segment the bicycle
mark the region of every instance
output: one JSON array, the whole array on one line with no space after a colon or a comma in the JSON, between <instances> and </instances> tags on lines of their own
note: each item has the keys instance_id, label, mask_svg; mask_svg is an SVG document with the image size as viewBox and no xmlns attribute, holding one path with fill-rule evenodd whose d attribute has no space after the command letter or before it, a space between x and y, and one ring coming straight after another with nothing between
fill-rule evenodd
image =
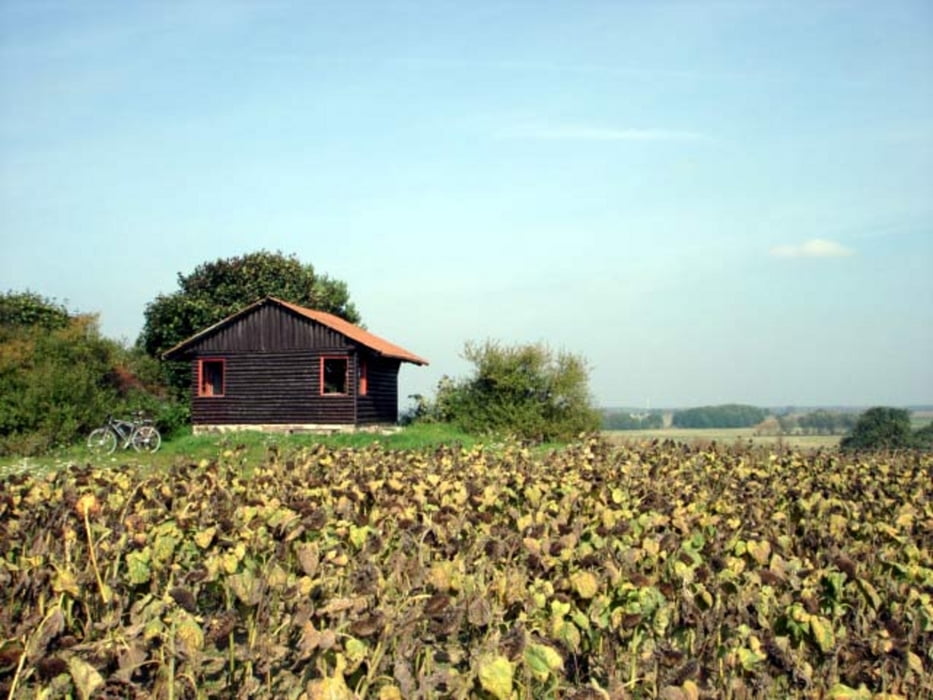
<instances>
[{"instance_id":1,"label":"bicycle","mask_svg":"<svg viewBox=\"0 0 933 700\"><path fill-rule=\"evenodd\" d=\"M124 450L131 447L138 452L155 453L161 445L161 436L151 419L144 419L141 411L134 413L134 420L122 420L108 416L106 425L91 432L87 441L88 448L95 456L101 456L113 453L119 443Z\"/></svg>"}]
</instances>

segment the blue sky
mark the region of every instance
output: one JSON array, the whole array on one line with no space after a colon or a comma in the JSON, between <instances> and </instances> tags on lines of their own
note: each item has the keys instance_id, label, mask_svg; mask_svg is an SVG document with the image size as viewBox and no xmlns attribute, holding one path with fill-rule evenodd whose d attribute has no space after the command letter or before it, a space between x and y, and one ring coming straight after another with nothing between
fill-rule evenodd
<instances>
[{"instance_id":1,"label":"blue sky","mask_svg":"<svg viewBox=\"0 0 933 700\"><path fill-rule=\"evenodd\" d=\"M4 0L0 5L0 288L37 291L99 315L105 335L135 341L146 304L201 262L263 249L293 254L347 283L369 329L431 360L430 367L402 369L400 393L430 393L442 375L463 376L470 368L459 355L466 341L542 342L588 358L593 396L601 405L682 406L738 401L762 405L933 404L933 4L923 1L713 1L607 2L477 1L57 2Z\"/></svg>"}]
</instances>

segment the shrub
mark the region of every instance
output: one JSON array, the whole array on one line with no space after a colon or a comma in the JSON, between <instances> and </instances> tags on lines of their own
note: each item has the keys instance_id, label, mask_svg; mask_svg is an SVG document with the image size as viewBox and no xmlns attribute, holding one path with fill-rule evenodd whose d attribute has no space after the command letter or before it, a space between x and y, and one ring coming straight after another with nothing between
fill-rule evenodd
<instances>
[{"instance_id":1,"label":"shrub","mask_svg":"<svg viewBox=\"0 0 933 700\"><path fill-rule=\"evenodd\" d=\"M67 326L71 318L66 308L58 302L27 290L23 292L16 292L10 291L0 296L0 327L5 334L14 329L39 327L48 330L59 329Z\"/></svg>"},{"instance_id":2,"label":"shrub","mask_svg":"<svg viewBox=\"0 0 933 700\"><path fill-rule=\"evenodd\" d=\"M187 422L187 407L164 399L165 389L158 384L159 364L139 351L128 351L119 344L100 335L96 315L71 315L60 305L31 292L0 294L0 455L36 455L80 440L92 429L102 424L107 414L121 415L142 409L155 419L161 431L168 434Z\"/></svg>"},{"instance_id":3,"label":"shrub","mask_svg":"<svg viewBox=\"0 0 933 700\"><path fill-rule=\"evenodd\" d=\"M863 413L858 419L850 434L844 437L840 444L841 448L848 450L867 450L909 448L913 445L914 437L911 433L910 415L907 410L888 407L874 407Z\"/></svg>"},{"instance_id":4,"label":"shrub","mask_svg":"<svg viewBox=\"0 0 933 700\"><path fill-rule=\"evenodd\" d=\"M476 434L509 434L529 441L567 440L581 433L599 430L600 416L592 405L588 389L587 367L583 359L569 353L554 353L543 344L528 344L508 347L492 341L479 345L467 342L463 356L475 365L474 375L462 380L442 379L438 387L436 402L431 413L435 419L453 423L465 431Z\"/></svg>"},{"instance_id":5,"label":"shrub","mask_svg":"<svg viewBox=\"0 0 933 700\"><path fill-rule=\"evenodd\" d=\"M98 335L96 317L79 316L70 320L65 327L50 331L38 326L12 330L7 328L6 337L0 347L0 454L37 454L57 446L69 443L98 423L117 398L117 391L107 379L120 347Z\"/></svg>"}]
</instances>

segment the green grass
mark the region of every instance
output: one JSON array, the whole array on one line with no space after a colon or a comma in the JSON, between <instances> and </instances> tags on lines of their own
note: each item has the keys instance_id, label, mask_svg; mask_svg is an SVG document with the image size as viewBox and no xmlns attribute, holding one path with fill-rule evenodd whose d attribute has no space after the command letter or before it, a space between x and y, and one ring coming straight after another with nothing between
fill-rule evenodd
<instances>
[{"instance_id":1,"label":"green grass","mask_svg":"<svg viewBox=\"0 0 933 700\"><path fill-rule=\"evenodd\" d=\"M180 461L198 463L207 460L235 458L245 464L260 463L273 447L285 453L321 444L336 448L361 448L377 443L390 450L428 449L444 444L459 444L469 447L482 440L444 424L415 424L386 434L365 432L325 435L303 434L280 434L249 431L221 434L194 435L189 432L164 439L160 450L154 454L141 454L131 450L118 450L104 458L94 458L83 444L60 449L41 457L12 457L0 458L0 477L24 472L41 473L69 466L91 464L95 466L128 464L143 469L161 469Z\"/></svg>"},{"instance_id":2,"label":"green grass","mask_svg":"<svg viewBox=\"0 0 933 700\"><path fill-rule=\"evenodd\" d=\"M130 450L120 450L96 461L83 444L58 450L46 456L32 458L12 457L0 458L0 477L23 472L40 473L73 465L130 465L145 469L163 469L179 461L198 463L218 459L235 459L245 465L262 463L271 448L287 453L321 444L335 448L362 448L376 443L390 450L407 450L430 449L442 444L458 444L468 447L487 441L463 432L448 424L428 423L408 426L386 434L362 432L327 435L301 434L290 435L249 431L221 434L194 435L189 431L164 440L161 449L154 455L140 454ZM730 429L688 429L666 428L657 430L604 431L603 435L615 443L670 439L683 442L712 441L723 443L743 442L766 446L784 446L802 449L830 448L838 446L840 436L756 436L754 428ZM548 444L537 447L536 451L559 449L562 444Z\"/></svg>"},{"instance_id":3,"label":"green grass","mask_svg":"<svg viewBox=\"0 0 933 700\"><path fill-rule=\"evenodd\" d=\"M190 431L165 439L157 454L142 454L129 450L118 450L111 455L95 459L82 444L61 449L41 457L14 457L0 458L0 479L9 475L26 472L37 474L75 465L112 466L129 465L145 470L162 470L180 461L192 463L216 460L235 460L246 468L250 465L262 463L272 448L284 454L308 448L319 444L334 448L361 448L376 444L390 450L408 450L431 449L443 444L459 444L465 447L489 441L463 432L448 424L427 423L411 425L385 434L374 432L343 433L330 435L265 433L256 431L245 431L220 434L193 435ZM615 443L656 439L682 441L715 441L725 443L740 441L769 446L781 444L795 448L836 447L840 436L756 436L753 428L708 430L667 428L654 430L618 431L604 431L603 435ZM562 448L563 444L550 443L534 448L542 452Z\"/></svg>"}]
</instances>

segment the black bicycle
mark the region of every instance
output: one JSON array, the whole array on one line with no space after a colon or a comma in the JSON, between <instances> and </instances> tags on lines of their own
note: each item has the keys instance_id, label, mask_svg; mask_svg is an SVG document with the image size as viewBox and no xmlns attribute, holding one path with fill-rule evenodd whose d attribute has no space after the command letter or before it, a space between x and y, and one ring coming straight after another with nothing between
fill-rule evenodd
<instances>
[{"instance_id":1,"label":"black bicycle","mask_svg":"<svg viewBox=\"0 0 933 700\"><path fill-rule=\"evenodd\" d=\"M87 441L88 449L97 456L101 456L113 453L119 443L124 450L130 447L139 452L155 453L161 445L161 435L154 425L152 420L144 418L142 412L135 412L133 420L123 420L108 416L106 425L91 432Z\"/></svg>"}]
</instances>

